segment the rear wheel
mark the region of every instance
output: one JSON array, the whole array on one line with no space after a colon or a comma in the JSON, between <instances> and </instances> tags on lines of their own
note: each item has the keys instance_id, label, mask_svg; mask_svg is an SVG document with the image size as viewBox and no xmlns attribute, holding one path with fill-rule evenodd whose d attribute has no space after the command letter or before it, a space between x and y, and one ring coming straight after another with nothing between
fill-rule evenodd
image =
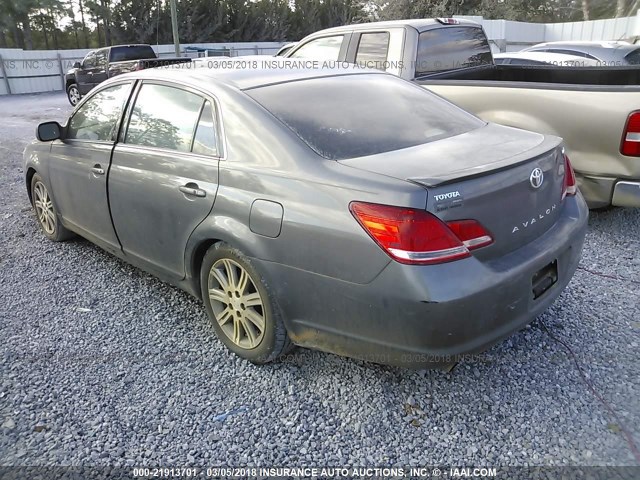
<instances>
[{"instance_id":1,"label":"rear wheel","mask_svg":"<svg viewBox=\"0 0 640 480\"><path fill-rule=\"evenodd\" d=\"M67 91L68 99L71 105L75 107L78 103L80 101L81 97L80 93L78 89L77 84L73 83L75 84L71 84L67 87Z\"/></svg>"},{"instance_id":2,"label":"rear wheel","mask_svg":"<svg viewBox=\"0 0 640 480\"><path fill-rule=\"evenodd\" d=\"M53 241L63 241L72 237L73 233L66 229L59 221L57 213L51 196L47 188L42 179L38 174L34 174L31 183L31 196L37 219L40 226L46 237Z\"/></svg>"},{"instance_id":3,"label":"rear wheel","mask_svg":"<svg viewBox=\"0 0 640 480\"><path fill-rule=\"evenodd\" d=\"M263 279L245 255L224 243L218 243L209 249L203 260L200 277L203 301L219 338L232 352L245 359L257 364L270 362L289 350L292 346L275 302Z\"/></svg>"}]
</instances>

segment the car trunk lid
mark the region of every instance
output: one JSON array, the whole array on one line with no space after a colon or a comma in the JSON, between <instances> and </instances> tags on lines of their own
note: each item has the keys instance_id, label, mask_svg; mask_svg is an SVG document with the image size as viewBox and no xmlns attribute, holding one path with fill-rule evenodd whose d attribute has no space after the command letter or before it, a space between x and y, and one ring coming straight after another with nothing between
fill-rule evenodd
<instances>
[{"instance_id":1,"label":"car trunk lid","mask_svg":"<svg viewBox=\"0 0 640 480\"><path fill-rule=\"evenodd\" d=\"M516 249L543 234L555 223L560 211L564 178L564 159L559 138L496 125L490 124L482 128L457 136L419 146L372 156L341 160L342 164L419 184L429 191L426 209L445 221L468 219L477 220L490 232L494 240L493 244L477 251L477 257L492 257L502 255Z\"/></svg>"}]
</instances>

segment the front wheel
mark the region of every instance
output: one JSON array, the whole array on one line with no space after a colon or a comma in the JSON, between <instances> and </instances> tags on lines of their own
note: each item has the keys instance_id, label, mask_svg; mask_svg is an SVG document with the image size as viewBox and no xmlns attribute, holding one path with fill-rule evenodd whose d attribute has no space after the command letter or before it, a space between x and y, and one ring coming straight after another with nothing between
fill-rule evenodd
<instances>
[{"instance_id":1,"label":"front wheel","mask_svg":"<svg viewBox=\"0 0 640 480\"><path fill-rule=\"evenodd\" d=\"M73 83L75 84L70 84L67 88L67 93L68 99L71 105L75 107L79 102L81 98L81 97L77 84Z\"/></svg>"},{"instance_id":2,"label":"front wheel","mask_svg":"<svg viewBox=\"0 0 640 480\"><path fill-rule=\"evenodd\" d=\"M47 188L42 179L38 174L34 174L31 183L31 198L38 222L42 230L46 237L53 241L63 241L73 237L73 233L64 227L60 222L51 196Z\"/></svg>"},{"instance_id":3,"label":"front wheel","mask_svg":"<svg viewBox=\"0 0 640 480\"><path fill-rule=\"evenodd\" d=\"M218 336L228 349L243 358L257 364L262 364L272 361L289 350L292 346L275 301L262 278L246 256L239 251L222 242L211 247L204 257L200 277L203 301Z\"/></svg>"}]
</instances>

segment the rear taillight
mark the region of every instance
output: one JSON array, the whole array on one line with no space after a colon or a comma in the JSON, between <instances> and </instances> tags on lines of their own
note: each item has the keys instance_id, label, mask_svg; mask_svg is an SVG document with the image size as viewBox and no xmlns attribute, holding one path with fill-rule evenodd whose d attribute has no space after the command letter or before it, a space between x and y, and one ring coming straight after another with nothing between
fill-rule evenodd
<instances>
[{"instance_id":1,"label":"rear taillight","mask_svg":"<svg viewBox=\"0 0 640 480\"><path fill-rule=\"evenodd\" d=\"M637 111L630 114L623 133L620 151L623 155L630 156L640 156L640 111Z\"/></svg>"},{"instance_id":2,"label":"rear taillight","mask_svg":"<svg viewBox=\"0 0 640 480\"><path fill-rule=\"evenodd\" d=\"M577 186L575 174L569 159L567 155L564 153L565 170L565 174L563 183L562 196L562 200L568 195L575 195L577 192Z\"/></svg>"},{"instance_id":3,"label":"rear taillight","mask_svg":"<svg viewBox=\"0 0 640 480\"><path fill-rule=\"evenodd\" d=\"M493 243L493 238L480 223L474 220L458 220L447 222L447 225L457 237L457 238L461 240L467 249L472 250L486 246Z\"/></svg>"},{"instance_id":4,"label":"rear taillight","mask_svg":"<svg viewBox=\"0 0 640 480\"><path fill-rule=\"evenodd\" d=\"M349 209L362 227L385 252L398 262L408 264L420 264L424 265L442 263L469 257L469 250L487 245L493 241L490 236L480 224L471 220L451 222L449 226L431 213L416 209L358 202L352 202Z\"/></svg>"}]
</instances>

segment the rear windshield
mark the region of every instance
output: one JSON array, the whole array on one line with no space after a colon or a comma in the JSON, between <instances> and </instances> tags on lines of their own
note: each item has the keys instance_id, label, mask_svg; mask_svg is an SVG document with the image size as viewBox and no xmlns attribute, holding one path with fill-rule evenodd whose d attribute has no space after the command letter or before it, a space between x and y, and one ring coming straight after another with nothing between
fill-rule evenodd
<instances>
[{"instance_id":1,"label":"rear windshield","mask_svg":"<svg viewBox=\"0 0 640 480\"><path fill-rule=\"evenodd\" d=\"M640 63L640 48L639 48L626 55L625 59L628 63L632 65L639 65Z\"/></svg>"},{"instance_id":2,"label":"rear windshield","mask_svg":"<svg viewBox=\"0 0 640 480\"><path fill-rule=\"evenodd\" d=\"M151 46L139 45L135 45L133 46L120 46L111 48L110 58L110 62L115 62L133 60L139 60L143 59L156 58L155 53Z\"/></svg>"},{"instance_id":3,"label":"rear windshield","mask_svg":"<svg viewBox=\"0 0 640 480\"><path fill-rule=\"evenodd\" d=\"M309 79L254 88L245 91L300 137L314 151L325 158L338 160L382 153L406 148L461 134L483 126L485 122L420 87L390 75L380 74L361 74Z\"/></svg>"},{"instance_id":4,"label":"rear windshield","mask_svg":"<svg viewBox=\"0 0 640 480\"><path fill-rule=\"evenodd\" d=\"M430 73L482 65L487 64L492 64L492 58L491 49L483 29L478 27L444 27L430 30L420 33L419 38L415 72L416 77Z\"/></svg>"}]
</instances>

